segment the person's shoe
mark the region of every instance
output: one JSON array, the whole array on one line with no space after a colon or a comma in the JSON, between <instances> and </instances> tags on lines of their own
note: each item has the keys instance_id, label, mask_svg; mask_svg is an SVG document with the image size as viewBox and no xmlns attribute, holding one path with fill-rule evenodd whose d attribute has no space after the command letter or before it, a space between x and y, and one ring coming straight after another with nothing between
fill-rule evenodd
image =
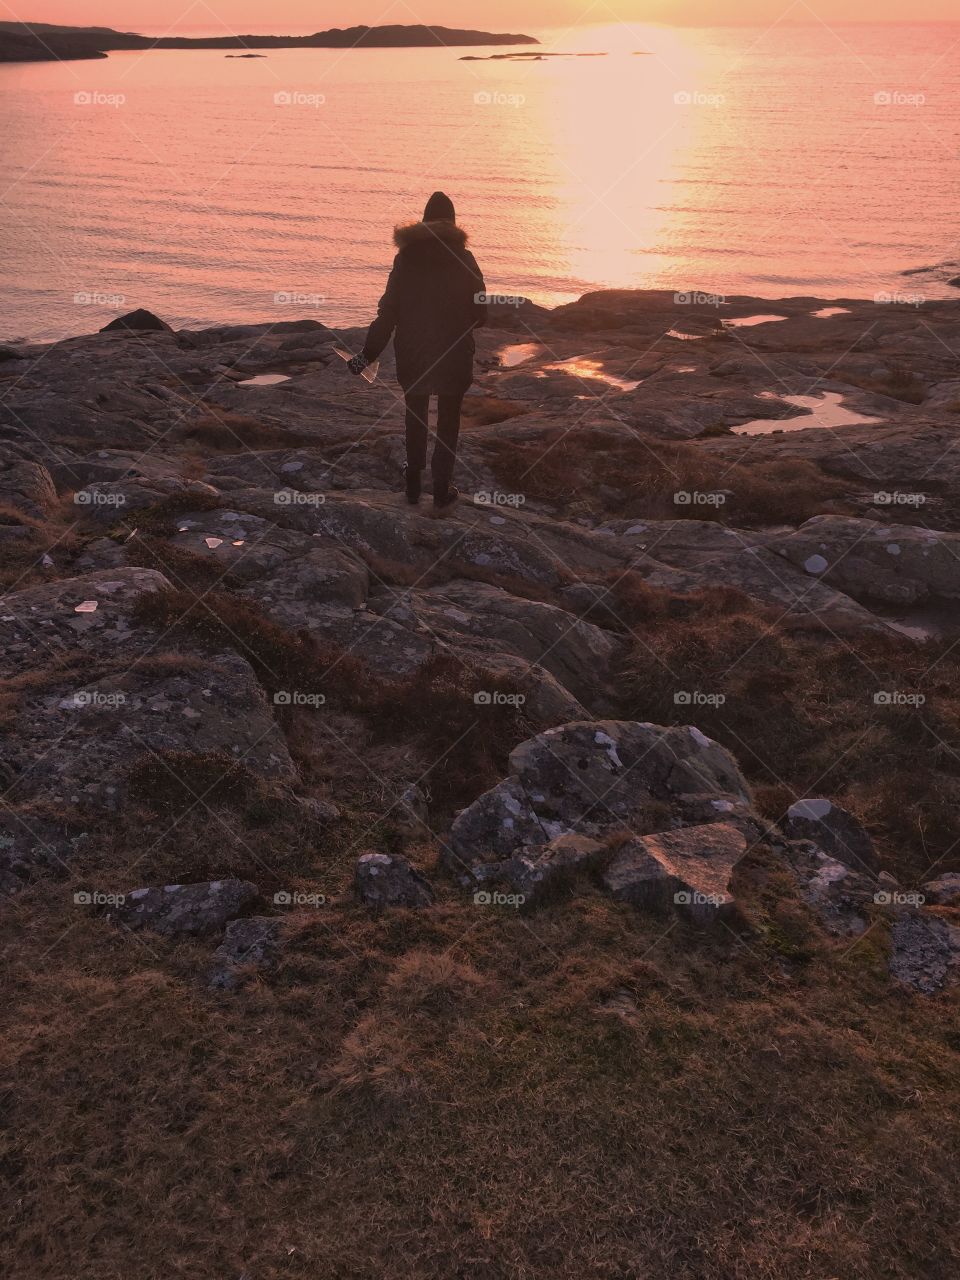
<instances>
[{"instance_id":1,"label":"person's shoe","mask_svg":"<svg viewBox=\"0 0 960 1280\"><path fill-rule=\"evenodd\" d=\"M456 502L460 495L458 488L452 484L448 484L443 491L434 491L433 505L435 509L444 509L452 505Z\"/></svg>"},{"instance_id":2,"label":"person's shoe","mask_svg":"<svg viewBox=\"0 0 960 1280\"><path fill-rule=\"evenodd\" d=\"M420 499L422 487L421 471L412 469L408 464L404 464L403 469L407 502L411 505L416 505Z\"/></svg>"}]
</instances>

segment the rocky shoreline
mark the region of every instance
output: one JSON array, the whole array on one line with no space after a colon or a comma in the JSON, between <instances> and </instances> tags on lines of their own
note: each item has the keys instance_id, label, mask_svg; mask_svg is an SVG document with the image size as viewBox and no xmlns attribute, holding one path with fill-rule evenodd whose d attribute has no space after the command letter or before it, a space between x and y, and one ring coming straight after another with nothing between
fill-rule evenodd
<instances>
[{"instance_id":1,"label":"rocky shoreline","mask_svg":"<svg viewBox=\"0 0 960 1280\"><path fill-rule=\"evenodd\" d=\"M853 300L729 298L607 291L550 312L518 299L492 305L462 438L460 503L446 519L405 505L398 490L401 409L387 357L378 383L357 387L332 349L360 338L309 320L175 332L144 311L89 337L0 348L4 578L2 650L12 685L2 769L13 801L0 852L0 884L15 893L39 874L78 873L99 824L150 800L144 778L157 758L189 791L192 769L242 773L246 786L286 796L301 820L327 831L342 802L297 763L305 707L365 724L367 735L436 682L511 739L510 772L485 795L445 795L433 810L420 768L401 773L387 815L407 814L431 858L465 888L492 885L534 903L553 885L598 875L615 897L644 906L704 899L703 918L734 902L733 876L749 849L774 848L828 932L857 935L884 911L896 917L891 971L929 992L957 979L960 929L928 884L952 875L935 855L925 869L861 799L877 840L842 805L857 803L856 772L831 794L787 794L782 814L758 806L753 787L783 780L753 744L724 731L725 688L687 689L664 654L659 674L668 696L637 697L637 651L657 647L660 632L723 610L752 627L728 667L748 671L769 634L820 649L813 661L903 664L899 686L874 688L876 716L903 714L891 732L915 733L960 631L960 509L957 505L960 303L885 306ZM383 869L404 902L412 870L394 848ZM857 422L816 426L831 394ZM790 718L759 675L751 696ZM941 761L943 787L957 786L953 767ZM953 829L937 832L935 847L950 848ZM667 710L674 728L648 724Z\"/></svg>"}]
</instances>

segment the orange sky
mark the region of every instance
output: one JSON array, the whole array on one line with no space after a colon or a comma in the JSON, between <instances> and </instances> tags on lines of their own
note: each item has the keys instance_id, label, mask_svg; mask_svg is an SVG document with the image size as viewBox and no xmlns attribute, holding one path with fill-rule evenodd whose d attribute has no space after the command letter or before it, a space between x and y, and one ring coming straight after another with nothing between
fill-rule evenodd
<instances>
[{"instance_id":1,"label":"orange sky","mask_svg":"<svg viewBox=\"0 0 960 1280\"><path fill-rule=\"evenodd\" d=\"M368 0L270 0L175 0L0 0L0 16L8 20L107 25L126 30L155 29L163 27L216 29L220 24L233 31L260 30L315 30L364 22L371 24L429 22L486 29L518 31L549 25L591 23L662 21L699 25L752 22L768 26L784 15L790 22L955 20L960 14L955 0L456 0Z\"/></svg>"}]
</instances>

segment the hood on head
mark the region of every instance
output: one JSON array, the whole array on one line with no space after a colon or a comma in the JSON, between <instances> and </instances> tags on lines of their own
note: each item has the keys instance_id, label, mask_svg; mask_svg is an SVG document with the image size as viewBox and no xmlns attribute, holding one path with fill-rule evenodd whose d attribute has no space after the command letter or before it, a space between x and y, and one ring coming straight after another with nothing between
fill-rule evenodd
<instances>
[{"instance_id":1,"label":"hood on head","mask_svg":"<svg viewBox=\"0 0 960 1280\"><path fill-rule=\"evenodd\" d=\"M394 233L394 243L399 251L416 246L443 245L448 248L465 249L468 238L467 233L453 222L444 221L422 222L396 227Z\"/></svg>"}]
</instances>

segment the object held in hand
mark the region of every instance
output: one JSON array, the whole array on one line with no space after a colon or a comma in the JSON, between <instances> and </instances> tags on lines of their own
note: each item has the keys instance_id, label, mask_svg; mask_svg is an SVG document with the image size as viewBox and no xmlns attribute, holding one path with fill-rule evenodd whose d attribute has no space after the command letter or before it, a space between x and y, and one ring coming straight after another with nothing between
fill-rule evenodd
<instances>
[{"instance_id":1,"label":"object held in hand","mask_svg":"<svg viewBox=\"0 0 960 1280\"><path fill-rule=\"evenodd\" d=\"M350 356L349 352L339 348L334 348L336 354L347 363L347 367L354 376L362 376L366 381L371 383L376 379L379 367L379 360L369 361L362 353L355 356Z\"/></svg>"}]
</instances>

